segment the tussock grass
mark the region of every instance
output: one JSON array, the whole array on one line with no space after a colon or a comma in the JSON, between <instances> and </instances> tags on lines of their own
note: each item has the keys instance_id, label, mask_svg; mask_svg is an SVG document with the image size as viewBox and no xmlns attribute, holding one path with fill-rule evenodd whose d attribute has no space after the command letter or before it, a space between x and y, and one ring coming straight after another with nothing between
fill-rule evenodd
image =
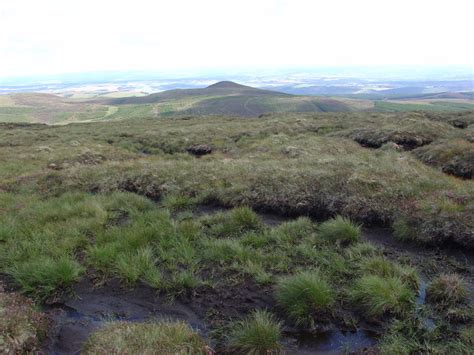
<instances>
[{"instance_id":1,"label":"tussock grass","mask_svg":"<svg viewBox=\"0 0 474 355\"><path fill-rule=\"evenodd\" d=\"M196 200L188 196L182 195L166 195L163 199L162 204L164 207L172 211L174 211L189 208L195 205L196 204Z\"/></svg>"},{"instance_id":2,"label":"tussock grass","mask_svg":"<svg viewBox=\"0 0 474 355\"><path fill-rule=\"evenodd\" d=\"M43 298L48 296L59 288L68 287L78 280L84 269L78 262L71 258L67 257L63 257L56 260L49 257L43 257L19 263L12 267L9 271L15 280L22 288L25 292L30 293L38 297Z\"/></svg>"},{"instance_id":3,"label":"tussock grass","mask_svg":"<svg viewBox=\"0 0 474 355\"><path fill-rule=\"evenodd\" d=\"M203 339L184 322L139 323L119 322L112 322L99 329L91 335L84 346L83 351L84 354L183 354L207 354L207 347Z\"/></svg>"},{"instance_id":4,"label":"tussock grass","mask_svg":"<svg viewBox=\"0 0 474 355\"><path fill-rule=\"evenodd\" d=\"M356 242L360 239L361 227L353 222L347 218L340 216L331 219L324 222L319 226L318 231L318 236L321 238L330 242L335 242L344 245L350 244Z\"/></svg>"},{"instance_id":5,"label":"tussock grass","mask_svg":"<svg viewBox=\"0 0 474 355\"><path fill-rule=\"evenodd\" d=\"M265 310L256 310L254 313L243 320L235 323L229 337L229 346L236 351L240 353L260 355L260 354L277 353L282 347L280 340L281 339L282 323L276 320L276 318L269 312Z\"/></svg>"},{"instance_id":6,"label":"tussock grass","mask_svg":"<svg viewBox=\"0 0 474 355\"><path fill-rule=\"evenodd\" d=\"M435 303L442 307L450 307L465 302L468 294L467 283L457 274L444 274L437 277L428 285L427 292L427 299L431 302Z\"/></svg>"},{"instance_id":7,"label":"tussock grass","mask_svg":"<svg viewBox=\"0 0 474 355\"><path fill-rule=\"evenodd\" d=\"M284 242L296 244L309 237L313 236L316 230L316 224L311 221L308 217L299 217L297 220L291 221L283 223L279 226L273 231L273 235L278 238L280 242Z\"/></svg>"},{"instance_id":8,"label":"tussock grass","mask_svg":"<svg viewBox=\"0 0 474 355\"><path fill-rule=\"evenodd\" d=\"M119 275L128 282L133 283L137 282L139 279L150 282L155 287L160 285L161 275L156 265L157 261L152 248L148 247L144 247L133 252L123 252L116 256L115 263L115 267Z\"/></svg>"},{"instance_id":9,"label":"tussock grass","mask_svg":"<svg viewBox=\"0 0 474 355\"><path fill-rule=\"evenodd\" d=\"M417 272L414 268L407 265L403 265L391 262L383 257L379 256L365 259L362 264L362 273L367 274L376 275L384 278L387 277L398 277L403 283L407 285L412 289L417 291L419 286L420 280Z\"/></svg>"},{"instance_id":10,"label":"tussock grass","mask_svg":"<svg viewBox=\"0 0 474 355\"><path fill-rule=\"evenodd\" d=\"M427 329L424 324L423 320L418 317L413 318L407 317L407 318L394 321L390 326L387 332L380 340L378 347L382 354L413 354L417 353L438 354L472 354L472 344L469 343L469 339L463 338L462 331L460 335L454 330L444 326L433 329Z\"/></svg>"},{"instance_id":11,"label":"tussock grass","mask_svg":"<svg viewBox=\"0 0 474 355\"><path fill-rule=\"evenodd\" d=\"M414 292L397 277L384 277L373 275L366 275L357 280L354 285L349 291L349 295L355 306L362 309L367 317L380 317L385 314L402 314L409 311L414 304L415 296Z\"/></svg>"},{"instance_id":12,"label":"tussock grass","mask_svg":"<svg viewBox=\"0 0 474 355\"><path fill-rule=\"evenodd\" d=\"M334 294L328 283L318 271L309 271L296 274L292 276L287 276L280 279L275 286L275 297L278 303L285 311L290 318L298 325L306 325L314 323L314 317L329 310L334 301Z\"/></svg>"},{"instance_id":13,"label":"tussock grass","mask_svg":"<svg viewBox=\"0 0 474 355\"><path fill-rule=\"evenodd\" d=\"M257 214L248 207L238 207L228 212L224 212L202 218L202 223L208 227L208 233L213 236L220 237L233 237L242 235L245 232L259 230L263 226Z\"/></svg>"}]
</instances>

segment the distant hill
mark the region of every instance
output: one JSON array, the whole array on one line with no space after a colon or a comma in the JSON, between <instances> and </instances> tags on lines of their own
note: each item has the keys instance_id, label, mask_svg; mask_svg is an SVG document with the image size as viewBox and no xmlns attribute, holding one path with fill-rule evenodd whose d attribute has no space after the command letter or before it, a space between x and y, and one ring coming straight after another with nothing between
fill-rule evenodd
<instances>
[{"instance_id":1,"label":"distant hill","mask_svg":"<svg viewBox=\"0 0 474 355\"><path fill-rule=\"evenodd\" d=\"M205 88L189 89L177 89L160 92L141 97L132 97L111 99L106 101L107 104L117 105L126 104L135 104L158 103L171 100L184 99L182 98L197 96L229 96L233 95L252 96L270 96L287 97L293 95L273 91L260 89L235 83L230 81L220 81Z\"/></svg>"},{"instance_id":2,"label":"distant hill","mask_svg":"<svg viewBox=\"0 0 474 355\"><path fill-rule=\"evenodd\" d=\"M255 116L270 112L345 112L354 110L347 100L342 99L320 98L294 95L242 85L231 81L221 81L204 88L192 89L181 89L171 90L140 97L129 97L104 100L106 105L124 105L155 104L162 115L228 115L248 117Z\"/></svg>"}]
</instances>

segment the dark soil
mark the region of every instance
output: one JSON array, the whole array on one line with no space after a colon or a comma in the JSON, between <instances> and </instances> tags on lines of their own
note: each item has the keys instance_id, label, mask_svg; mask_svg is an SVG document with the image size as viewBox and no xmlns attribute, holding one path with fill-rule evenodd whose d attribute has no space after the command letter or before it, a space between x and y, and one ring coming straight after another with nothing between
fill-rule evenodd
<instances>
[{"instance_id":1,"label":"dark soil","mask_svg":"<svg viewBox=\"0 0 474 355\"><path fill-rule=\"evenodd\" d=\"M392 142L403 148L405 150L411 150L431 143L433 139L422 135L409 132L388 132L366 129L361 129L354 131L351 135L352 139L364 147L378 149L385 143Z\"/></svg>"},{"instance_id":2,"label":"dark soil","mask_svg":"<svg viewBox=\"0 0 474 355\"><path fill-rule=\"evenodd\" d=\"M45 342L42 350L47 353L62 354L74 354L79 353L82 346L90 333L108 321L115 320L137 321L158 320L168 319L185 321L206 337L207 328L201 319L187 306L176 300L171 303L163 297L159 296L155 290L144 285L138 285L131 289L122 286L119 281L113 280L100 287L96 287L91 279L84 279L74 286L74 296L46 307L45 311L52 321L53 326Z\"/></svg>"}]
</instances>

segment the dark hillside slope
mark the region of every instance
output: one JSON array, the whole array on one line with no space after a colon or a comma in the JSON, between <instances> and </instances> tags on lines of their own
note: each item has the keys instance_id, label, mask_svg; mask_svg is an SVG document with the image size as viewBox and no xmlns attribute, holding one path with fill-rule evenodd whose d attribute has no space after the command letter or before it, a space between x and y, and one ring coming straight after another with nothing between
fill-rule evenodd
<instances>
[{"instance_id":1,"label":"dark hillside slope","mask_svg":"<svg viewBox=\"0 0 474 355\"><path fill-rule=\"evenodd\" d=\"M112 99L105 102L112 105L129 104L143 104L158 103L166 101L180 99L195 96L228 96L235 95L258 96L269 96L288 97L293 95L267 90L259 89L239 84L229 81L221 81L205 88L193 89L180 89L170 90L141 97L133 97Z\"/></svg>"}]
</instances>

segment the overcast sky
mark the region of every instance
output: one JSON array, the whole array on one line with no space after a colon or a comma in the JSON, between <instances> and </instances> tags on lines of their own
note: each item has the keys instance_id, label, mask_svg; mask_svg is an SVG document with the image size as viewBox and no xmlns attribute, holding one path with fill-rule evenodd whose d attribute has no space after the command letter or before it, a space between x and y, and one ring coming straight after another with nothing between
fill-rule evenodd
<instances>
[{"instance_id":1,"label":"overcast sky","mask_svg":"<svg viewBox=\"0 0 474 355\"><path fill-rule=\"evenodd\" d=\"M406 64L415 65L474 65L473 24L474 0L326 0L322 1L312 0L132 0L128 1L86 0L0 0L0 77L108 70L180 70L216 68L264 67L333 66Z\"/></svg>"}]
</instances>

